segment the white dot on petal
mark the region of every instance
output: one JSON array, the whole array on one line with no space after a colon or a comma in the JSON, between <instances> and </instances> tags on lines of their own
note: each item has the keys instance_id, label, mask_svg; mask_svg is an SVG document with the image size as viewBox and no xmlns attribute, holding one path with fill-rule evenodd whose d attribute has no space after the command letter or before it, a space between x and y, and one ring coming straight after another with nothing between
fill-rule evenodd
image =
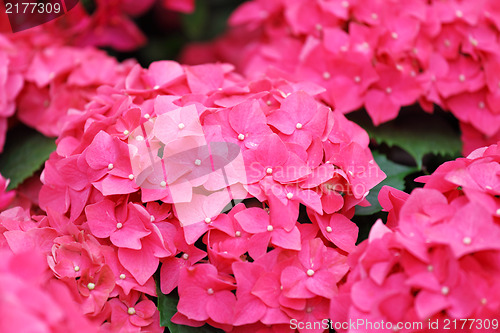
<instances>
[{"instance_id":1,"label":"white dot on petal","mask_svg":"<svg viewBox=\"0 0 500 333\"><path fill-rule=\"evenodd\" d=\"M445 286L444 285L441 289L441 293L444 295L448 295L450 290L449 287Z\"/></svg>"},{"instance_id":2,"label":"white dot on petal","mask_svg":"<svg viewBox=\"0 0 500 333\"><path fill-rule=\"evenodd\" d=\"M463 12L460 10L456 10L455 15L460 18L463 17Z\"/></svg>"},{"instance_id":3,"label":"white dot on petal","mask_svg":"<svg viewBox=\"0 0 500 333\"><path fill-rule=\"evenodd\" d=\"M124 130L123 133L124 135L128 135L130 132L128 130Z\"/></svg>"},{"instance_id":4,"label":"white dot on petal","mask_svg":"<svg viewBox=\"0 0 500 333\"><path fill-rule=\"evenodd\" d=\"M323 72L322 76L324 80L329 80L331 78L331 74L329 72L325 71L326 72Z\"/></svg>"},{"instance_id":5,"label":"white dot on petal","mask_svg":"<svg viewBox=\"0 0 500 333\"><path fill-rule=\"evenodd\" d=\"M327 232L330 233L332 232L332 228L329 226L327 226L326 229Z\"/></svg>"},{"instance_id":6,"label":"white dot on petal","mask_svg":"<svg viewBox=\"0 0 500 333\"><path fill-rule=\"evenodd\" d=\"M114 168L114 165L111 163L108 164L108 169L111 170Z\"/></svg>"},{"instance_id":7,"label":"white dot on petal","mask_svg":"<svg viewBox=\"0 0 500 333\"><path fill-rule=\"evenodd\" d=\"M280 284L280 290L283 290L284 289L282 284L281 286Z\"/></svg>"},{"instance_id":8,"label":"white dot on petal","mask_svg":"<svg viewBox=\"0 0 500 333\"><path fill-rule=\"evenodd\" d=\"M213 222L212 221L210 217L206 217L208 218L205 218L205 223L209 224L209 223Z\"/></svg>"},{"instance_id":9,"label":"white dot on petal","mask_svg":"<svg viewBox=\"0 0 500 333\"><path fill-rule=\"evenodd\" d=\"M78 266L74 266L74 271L76 272L80 271L80 267Z\"/></svg>"},{"instance_id":10,"label":"white dot on petal","mask_svg":"<svg viewBox=\"0 0 500 333\"><path fill-rule=\"evenodd\" d=\"M185 128L185 124L183 123L179 123L178 126L178 128L182 130L183 129Z\"/></svg>"},{"instance_id":11,"label":"white dot on petal","mask_svg":"<svg viewBox=\"0 0 500 333\"><path fill-rule=\"evenodd\" d=\"M239 139L237 140L243 141L245 139L245 135L243 134L239 134L237 138Z\"/></svg>"},{"instance_id":12,"label":"white dot on petal","mask_svg":"<svg viewBox=\"0 0 500 333\"><path fill-rule=\"evenodd\" d=\"M296 126L297 129L300 129L304 126L300 123L297 123Z\"/></svg>"},{"instance_id":13,"label":"white dot on petal","mask_svg":"<svg viewBox=\"0 0 500 333\"><path fill-rule=\"evenodd\" d=\"M378 18L378 14L377 13L373 13L372 12L371 17L373 20L377 20Z\"/></svg>"},{"instance_id":14,"label":"white dot on petal","mask_svg":"<svg viewBox=\"0 0 500 333\"><path fill-rule=\"evenodd\" d=\"M496 210L496 215L500 215L500 208Z\"/></svg>"},{"instance_id":15,"label":"white dot on petal","mask_svg":"<svg viewBox=\"0 0 500 333\"><path fill-rule=\"evenodd\" d=\"M266 171L267 174L272 174L273 170L272 168L267 168Z\"/></svg>"},{"instance_id":16,"label":"white dot on petal","mask_svg":"<svg viewBox=\"0 0 500 333\"><path fill-rule=\"evenodd\" d=\"M200 166L201 164L201 160L197 159L194 161L194 163L195 165Z\"/></svg>"},{"instance_id":17,"label":"white dot on petal","mask_svg":"<svg viewBox=\"0 0 500 333\"><path fill-rule=\"evenodd\" d=\"M235 234L236 237L241 237L241 231L236 231Z\"/></svg>"},{"instance_id":18,"label":"white dot on petal","mask_svg":"<svg viewBox=\"0 0 500 333\"><path fill-rule=\"evenodd\" d=\"M87 288L90 290L96 289L95 288L95 284L90 282L90 283L87 284Z\"/></svg>"},{"instance_id":19,"label":"white dot on petal","mask_svg":"<svg viewBox=\"0 0 500 333\"><path fill-rule=\"evenodd\" d=\"M306 310L307 313L311 313L313 310L313 308L311 307L307 307Z\"/></svg>"},{"instance_id":20,"label":"white dot on petal","mask_svg":"<svg viewBox=\"0 0 500 333\"><path fill-rule=\"evenodd\" d=\"M189 255L186 253L185 252L182 256L182 259L187 260L189 259Z\"/></svg>"},{"instance_id":21,"label":"white dot on petal","mask_svg":"<svg viewBox=\"0 0 500 333\"><path fill-rule=\"evenodd\" d=\"M121 229L123 226L123 224L119 222L116 224L116 228L119 229Z\"/></svg>"},{"instance_id":22,"label":"white dot on petal","mask_svg":"<svg viewBox=\"0 0 500 333\"><path fill-rule=\"evenodd\" d=\"M323 27L322 25L318 23L318 24L315 25L316 30L320 31L324 28Z\"/></svg>"},{"instance_id":23,"label":"white dot on petal","mask_svg":"<svg viewBox=\"0 0 500 333\"><path fill-rule=\"evenodd\" d=\"M398 34L396 32L392 32L391 35L391 36L393 39L397 39L398 38Z\"/></svg>"},{"instance_id":24,"label":"white dot on petal","mask_svg":"<svg viewBox=\"0 0 500 333\"><path fill-rule=\"evenodd\" d=\"M153 88L155 90L157 90L161 87L159 85L155 85Z\"/></svg>"},{"instance_id":25,"label":"white dot on petal","mask_svg":"<svg viewBox=\"0 0 500 333\"><path fill-rule=\"evenodd\" d=\"M150 221L153 222L155 221L155 218L152 214L150 217Z\"/></svg>"},{"instance_id":26,"label":"white dot on petal","mask_svg":"<svg viewBox=\"0 0 500 333\"><path fill-rule=\"evenodd\" d=\"M355 82L357 83L361 82L361 77L359 76L355 76L354 79Z\"/></svg>"},{"instance_id":27,"label":"white dot on petal","mask_svg":"<svg viewBox=\"0 0 500 333\"><path fill-rule=\"evenodd\" d=\"M349 6L349 2L347 1L342 1L341 5L343 6L341 7L348 8Z\"/></svg>"},{"instance_id":28,"label":"white dot on petal","mask_svg":"<svg viewBox=\"0 0 500 333\"><path fill-rule=\"evenodd\" d=\"M134 175L133 174L129 174L128 178L131 180L135 179L134 178Z\"/></svg>"},{"instance_id":29,"label":"white dot on petal","mask_svg":"<svg viewBox=\"0 0 500 333\"><path fill-rule=\"evenodd\" d=\"M119 277L122 281L123 280L126 278L126 275L122 273L122 274L119 275Z\"/></svg>"},{"instance_id":30,"label":"white dot on petal","mask_svg":"<svg viewBox=\"0 0 500 333\"><path fill-rule=\"evenodd\" d=\"M288 199L292 199L293 197L293 193L289 192L290 193L286 193L288 194L286 195Z\"/></svg>"},{"instance_id":31,"label":"white dot on petal","mask_svg":"<svg viewBox=\"0 0 500 333\"><path fill-rule=\"evenodd\" d=\"M207 292L209 295L213 295L214 294L214 290L212 288L208 288L207 291Z\"/></svg>"},{"instance_id":32,"label":"white dot on petal","mask_svg":"<svg viewBox=\"0 0 500 333\"><path fill-rule=\"evenodd\" d=\"M309 277L311 277L315 274L314 270L310 269L308 269L306 273Z\"/></svg>"},{"instance_id":33,"label":"white dot on petal","mask_svg":"<svg viewBox=\"0 0 500 333\"><path fill-rule=\"evenodd\" d=\"M129 307L127 311L128 314L130 315L134 315L136 312L134 308L133 307Z\"/></svg>"},{"instance_id":34,"label":"white dot on petal","mask_svg":"<svg viewBox=\"0 0 500 333\"><path fill-rule=\"evenodd\" d=\"M464 74L460 74L459 76L459 80L462 82L463 82L467 79L466 78Z\"/></svg>"},{"instance_id":35,"label":"white dot on petal","mask_svg":"<svg viewBox=\"0 0 500 333\"><path fill-rule=\"evenodd\" d=\"M392 92L392 88L391 87L387 87L386 89L386 93L389 94L393 93Z\"/></svg>"},{"instance_id":36,"label":"white dot on petal","mask_svg":"<svg viewBox=\"0 0 500 333\"><path fill-rule=\"evenodd\" d=\"M466 245L470 245L472 241L473 240L469 237L467 236L463 238L463 243Z\"/></svg>"},{"instance_id":37,"label":"white dot on petal","mask_svg":"<svg viewBox=\"0 0 500 333\"><path fill-rule=\"evenodd\" d=\"M482 298L481 300L481 304L485 305L486 303L487 305L487 299L486 298Z\"/></svg>"},{"instance_id":38,"label":"white dot on petal","mask_svg":"<svg viewBox=\"0 0 500 333\"><path fill-rule=\"evenodd\" d=\"M266 104L269 106L273 105L271 104L273 103L269 100L265 102L267 103Z\"/></svg>"},{"instance_id":39,"label":"white dot on petal","mask_svg":"<svg viewBox=\"0 0 500 333\"><path fill-rule=\"evenodd\" d=\"M481 100L478 104L478 106L480 109L484 109L485 107L485 103L482 101Z\"/></svg>"},{"instance_id":40,"label":"white dot on petal","mask_svg":"<svg viewBox=\"0 0 500 333\"><path fill-rule=\"evenodd\" d=\"M267 227L267 231L271 232L271 231L275 230L274 229L272 225L268 225Z\"/></svg>"},{"instance_id":41,"label":"white dot on petal","mask_svg":"<svg viewBox=\"0 0 500 333\"><path fill-rule=\"evenodd\" d=\"M138 141L143 141L144 139L144 137L139 135L136 137L137 142Z\"/></svg>"},{"instance_id":42,"label":"white dot on petal","mask_svg":"<svg viewBox=\"0 0 500 333\"><path fill-rule=\"evenodd\" d=\"M433 265L428 265L427 267L427 271L432 272L434 269Z\"/></svg>"}]
</instances>

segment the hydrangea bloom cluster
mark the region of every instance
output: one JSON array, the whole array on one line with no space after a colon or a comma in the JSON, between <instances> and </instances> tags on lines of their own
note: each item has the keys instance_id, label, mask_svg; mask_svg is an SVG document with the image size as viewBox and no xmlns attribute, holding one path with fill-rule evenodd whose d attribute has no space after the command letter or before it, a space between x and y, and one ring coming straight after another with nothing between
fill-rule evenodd
<instances>
[{"instance_id":1,"label":"hydrangea bloom cluster","mask_svg":"<svg viewBox=\"0 0 500 333\"><path fill-rule=\"evenodd\" d=\"M248 82L232 72L232 65L214 64L185 67L171 61L160 61L145 69L137 65L115 86L101 86L90 103L80 110L72 109L57 143L57 151L52 154L43 171L39 205L48 214L32 228L18 227L18 239L40 242L40 234L50 234L46 251L53 274L72 287L85 314L93 320L115 328L126 318L127 332L158 329L157 313L144 295L156 295L153 275L161 265L159 284L162 291L167 294L177 288L180 300L174 321L196 327L206 323L227 330L258 329L267 325L286 325L293 318L325 318L340 281L348 271L347 254L354 250L358 231L351 219L356 204L365 204L368 191L385 177L376 164L368 148L368 136L361 128L313 98L324 90L314 84L294 83L271 76Z\"/></svg>"},{"instance_id":2,"label":"hydrangea bloom cluster","mask_svg":"<svg viewBox=\"0 0 500 333\"><path fill-rule=\"evenodd\" d=\"M461 332L497 331L492 327L495 319L497 329L500 310L499 277L500 271L500 200L500 146L498 144L476 150L467 157L448 162L439 167L434 174L418 179L426 183L424 188L415 189L410 195L384 186L379 196L380 203L389 213L387 225L379 221L374 225L368 240L360 244L349 260L352 270L341 294L332 304L332 316L341 321L348 317L352 320L361 319L374 323L383 321L395 324L399 322L422 322L424 328L428 328L429 321L439 320L441 329L445 319L481 319L489 327L481 327L477 325L457 326ZM418 330L414 328L405 331L411 332Z\"/></svg>"},{"instance_id":3,"label":"hydrangea bloom cluster","mask_svg":"<svg viewBox=\"0 0 500 333\"><path fill-rule=\"evenodd\" d=\"M370 2L351 0L315 1L254 0L243 4L230 18L232 29L223 37L210 45L194 45L185 51L184 62L191 63L220 60L235 64L240 72L250 76L265 72L270 68L282 70L284 76L315 82L327 89L320 97L343 113L349 112L364 106L376 125L395 118L401 107L419 102L424 110L431 112L434 104L451 111L461 122L466 154L476 148L494 143L500 138L499 92L500 79L498 75L499 54L500 8L497 0L463 1L454 0L440 1L374 1Z\"/></svg>"}]
</instances>

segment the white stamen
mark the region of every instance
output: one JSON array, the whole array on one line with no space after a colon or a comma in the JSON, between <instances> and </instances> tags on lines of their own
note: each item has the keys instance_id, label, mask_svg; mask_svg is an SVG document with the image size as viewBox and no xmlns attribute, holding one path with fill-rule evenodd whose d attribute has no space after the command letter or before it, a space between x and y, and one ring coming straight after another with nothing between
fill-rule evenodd
<instances>
[{"instance_id":1,"label":"white stamen","mask_svg":"<svg viewBox=\"0 0 500 333\"><path fill-rule=\"evenodd\" d=\"M318 23L318 24L315 25L316 30L320 31L324 28L323 27L322 25Z\"/></svg>"},{"instance_id":2,"label":"white stamen","mask_svg":"<svg viewBox=\"0 0 500 333\"><path fill-rule=\"evenodd\" d=\"M460 74L459 76L459 80L462 82L463 82L467 79L466 78L464 74Z\"/></svg>"},{"instance_id":3,"label":"white stamen","mask_svg":"<svg viewBox=\"0 0 500 333\"><path fill-rule=\"evenodd\" d=\"M122 281L123 280L126 278L126 275L122 273L122 274L119 275L119 277Z\"/></svg>"},{"instance_id":4,"label":"white stamen","mask_svg":"<svg viewBox=\"0 0 500 333\"><path fill-rule=\"evenodd\" d=\"M470 245L472 241L473 240L469 237L467 236L463 238L463 243L466 245Z\"/></svg>"},{"instance_id":5,"label":"white stamen","mask_svg":"<svg viewBox=\"0 0 500 333\"><path fill-rule=\"evenodd\" d=\"M484 109L485 107L485 103L482 101L481 100L478 104L478 106L480 109Z\"/></svg>"},{"instance_id":6,"label":"white stamen","mask_svg":"<svg viewBox=\"0 0 500 333\"><path fill-rule=\"evenodd\" d=\"M392 88L391 87L387 87L386 89L386 93L389 94L393 93L392 92Z\"/></svg>"},{"instance_id":7,"label":"white stamen","mask_svg":"<svg viewBox=\"0 0 500 333\"><path fill-rule=\"evenodd\" d=\"M312 277L315 273L315 271L311 269L308 269L306 273L309 277Z\"/></svg>"},{"instance_id":8,"label":"white stamen","mask_svg":"<svg viewBox=\"0 0 500 333\"><path fill-rule=\"evenodd\" d=\"M306 310L307 313L311 313L313 310L313 308L311 307L307 307Z\"/></svg>"},{"instance_id":9,"label":"white stamen","mask_svg":"<svg viewBox=\"0 0 500 333\"><path fill-rule=\"evenodd\" d=\"M450 47L451 45L451 41L447 39L445 39L443 43L444 43L445 47Z\"/></svg>"},{"instance_id":10,"label":"white stamen","mask_svg":"<svg viewBox=\"0 0 500 333\"><path fill-rule=\"evenodd\" d=\"M207 217L207 219L206 217L204 221L206 221L204 222L208 224L212 222L211 218L210 217Z\"/></svg>"},{"instance_id":11,"label":"white stamen","mask_svg":"<svg viewBox=\"0 0 500 333\"><path fill-rule=\"evenodd\" d=\"M272 103L269 99L267 102L266 100L266 104L269 106L271 106Z\"/></svg>"},{"instance_id":12,"label":"white stamen","mask_svg":"<svg viewBox=\"0 0 500 333\"><path fill-rule=\"evenodd\" d=\"M378 14L374 13L373 14L372 12L371 17L373 20L377 20L378 18Z\"/></svg>"},{"instance_id":13,"label":"white stamen","mask_svg":"<svg viewBox=\"0 0 500 333\"><path fill-rule=\"evenodd\" d=\"M187 260L189 259L189 255L187 253L183 253L182 258L182 259Z\"/></svg>"},{"instance_id":14,"label":"white stamen","mask_svg":"<svg viewBox=\"0 0 500 333\"><path fill-rule=\"evenodd\" d=\"M194 161L194 163L195 165L200 166L201 164L201 160L197 159Z\"/></svg>"},{"instance_id":15,"label":"white stamen","mask_svg":"<svg viewBox=\"0 0 500 333\"><path fill-rule=\"evenodd\" d=\"M397 39L398 38L398 34L396 32L392 32L391 35L391 36L393 39Z\"/></svg>"},{"instance_id":16,"label":"white stamen","mask_svg":"<svg viewBox=\"0 0 500 333\"><path fill-rule=\"evenodd\" d=\"M214 290L212 288L208 288L207 291L207 292L209 295L213 295L214 294Z\"/></svg>"},{"instance_id":17,"label":"white stamen","mask_svg":"<svg viewBox=\"0 0 500 333\"><path fill-rule=\"evenodd\" d=\"M87 288L90 290L96 289L95 288L95 284L90 282L90 283L87 284Z\"/></svg>"},{"instance_id":18,"label":"white stamen","mask_svg":"<svg viewBox=\"0 0 500 333\"><path fill-rule=\"evenodd\" d=\"M288 194L286 195L288 199L292 199L293 197L293 193L289 192L290 193L286 193Z\"/></svg>"},{"instance_id":19,"label":"white stamen","mask_svg":"<svg viewBox=\"0 0 500 333\"><path fill-rule=\"evenodd\" d=\"M487 305L487 299L486 298L482 298L481 300L481 304L485 305L486 303Z\"/></svg>"},{"instance_id":20,"label":"white stamen","mask_svg":"<svg viewBox=\"0 0 500 333\"><path fill-rule=\"evenodd\" d=\"M433 265L428 265L427 267L427 271L432 272L434 269Z\"/></svg>"},{"instance_id":21,"label":"white stamen","mask_svg":"<svg viewBox=\"0 0 500 333\"><path fill-rule=\"evenodd\" d=\"M166 182L165 181L161 181L160 184L161 187L166 187Z\"/></svg>"},{"instance_id":22,"label":"white stamen","mask_svg":"<svg viewBox=\"0 0 500 333\"><path fill-rule=\"evenodd\" d=\"M237 140L243 141L245 139L245 135L243 134L239 134L237 138L239 139Z\"/></svg>"},{"instance_id":23,"label":"white stamen","mask_svg":"<svg viewBox=\"0 0 500 333\"><path fill-rule=\"evenodd\" d=\"M332 232L332 228L329 226L327 226L326 229L327 232L330 233Z\"/></svg>"},{"instance_id":24,"label":"white stamen","mask_svg":"<svg viewBox=\"0 0 500 333\"><path fill-rule=\"evenodd\" d=\"M297 123L296 126L297 129L300 129L304 126L300 123Z\"/></svg>"},{"instance_id":25,"label":"white stamen","mask_svg":"<svg viewBox=\"0 0 500 333\"><path fill-rule=\"evenodd\" d=\"M150 221L153 222L155 221L155 218L152 214L150 217Z\"/></svg>"},{"instance_id":26,"label":"white stamen","mask_svg":"<svg viewBox=\"0 0 500 333\"><path fill-rule=\"evenodd\" d=\"M134 308L133 307L129 307L127 311L128 314L130 315L134 315L136 312Z\"/></svg>"},{"instance_id":27,"label":"white stamen","mask_svg":"<svg viewBox=\"0 0 500 333\"><path fill-rule=\"evenodd\" d=\"M329 80L331 78L331 74L329 72L325 71L326 72L323 72L322 76L324 80Z\"/></svg>"},{"instance_id":28,"label":"white stamen","mask_svg":"<svg viewBox=\"0 0 500 333\"><path fill-rule=\"evenodd\" d=\"M161 87L159 85L155 85L153 88L155 90L157 90Z\"/></svg>"},{"instance_id":29,"label":"white stamen","mask_svg":"<svg viewBox=\"0 0 500 333\"><path fill-rule=\"evenodd\" d=\"M354 79L355 82L358 83L361 81L361 77L359 76L355 76Z\"/></svg>"},{"instance_id":30,"label":"white stamen","mask_svg":"<svg viewBox=\"0 0 500 333\"><path fill-rule=\"evenodd\" d=\"M272 168L267 168L266 171L267 174L272 174L273 170Z\"/></svg>"},{"instance_id":31,"label":"white stamen","mask_svg":"<svg viewBox=\"0 0 500 333\"><path fill-rule=\"evenodd\" d=\"M108 169L111 170L115 167L114 166L111 162L109 165L108 163Z\"/></svg>"},{"instance_id":32,"label":"white stamen","mask_svg":"<svg viewBox=\"0 0 500 333\"><path fill-rule=\"evenodd\" d=\"M500 208L496 210L496 215L500 215Z\"/></svg>"},{"instance_id":33,"label":"white stamen","mask_svg":"<svg viewBox=\"0 0 500 333\"><path fill-rule=\"evenodd\" d=\"M123 226L123 224L119 222L116 224L116 228L119 229L121 229Z\"/></svg>"},{"instance_id":34,"label":"white stamen","mask_svg":"<svg viewBox=\"0 0 500 333\"><path fill-rule=\"evenodd\" d=\"M235 234L236 237L241 237L241 231L236 231Z\"/></svg>"},{"instance_id":35,"label":"white stamen","mask_svg":"<svg viewBox=\"0 0 500 333\"><path fill-rule=\"evenodd\" d=\"M185 128L185 124L183 123L179 123L178 126L178 128L182 130L183 129Z\"/></svg>"},{"instance_id":36,"label":"white stamen","mask_svg":"<svg viewBox=\"0 0 500 333\"><path fill-rule=\"evenodd\" d=\"M460 10L456 10L455 14L458 18L462 18L463 16L463 12Z\"/></svg>"},{"instance_id":37,"label":"white stamen","mask_svg":"<svg viewBox=\"0 0 500 333\"><path fill-rule=\"evenodd\" d=\"M135 179L134 178L134 175L133 174L129 174L128 178L131 180Z\"/></svg>"},{"instance_id":38,"label":"white stamen","mask_svg":"<svg viewBox=\"0 0 500 333\"><path fill-rule=\"evenodd\" d=\"M128 135L130 132L128 130L124 130L123 133L124 135Z\"/></svg>"},{"instance_id":39,"label":"white stamen","mask_svg":"<svg viewBox=\"0 0 500 333\"><path fill-rule=\"evenodd\" d=\"M143 141L144 139L144 137L140 135L139 134L136 138L137 141Z\"/></svg>"},{"instance_id":40,"label":"white stamen","mask_svg":"<svg viewBox=\"0 0 500 333\"><path fill-rule=\"evenodd\" d=\"M80 267L78 266L74 266L74 271L76 272L80 271Z\"/></svg>"},{"instance_id":41,"label":"white stamen","mask_svg":"<svg viewBox=\"0 0 500 333\"><path fill-rule=\"evenodd\" d=\"M144 117L145 119L149 119L150 117L150 115L149 114L145 114Z\"/></svg>"},{"instance_id":42,"label":"white stamen","mask_svg":"<svg viewBox=\"0 0 500 333\"><path fill-rule=\"evenodd\" d=\"M267 227L267 231L271 232L271 231L275 230L274 229L272 225L268 225Z\"/></svg>"},{"instance_id":43,"label":"white stamen","mask_svg":"<svg viewBox=\"0 0 500 333\"><path fill-rule=\"evenodd\" d=\"M441 290L441 293L444 295L448 295L450 290L449 287L445 286L443 286Z\"/></svg>"}]
</instances>

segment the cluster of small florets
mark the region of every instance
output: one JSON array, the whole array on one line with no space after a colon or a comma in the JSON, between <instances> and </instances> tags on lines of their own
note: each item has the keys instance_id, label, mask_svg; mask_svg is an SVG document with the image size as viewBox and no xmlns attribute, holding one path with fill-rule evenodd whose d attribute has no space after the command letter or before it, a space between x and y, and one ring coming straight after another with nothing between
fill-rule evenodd
<instances>
[{"instance_id":1,"label":"cluster of small florets","mask_svg":"<svg viewBox=\"0 0 500 333\"><path fill-rule=\"evenodd\" d=\"M342 318L341 311L332 314L340 322L349 318L353 321L359 319L370 323L385 321L396 327L397 323L421 323L424 330L437 321L440 329L448 321L461 331L479 332L484 328L483 323L495 330L499 327L500 299L498 274L500 274L500 200L500 150L498 144L474 151L468 157L445 163L434 174L419 179L427 184L422 188L416 189L409 195L390 188L383 188L379 196L381 204L389 213L387 226L379 221L372 228L369 239L359 245L349 258L351 270L348 280L332 308L345 310ZM462 327L464 318L469 318L469 325ZM419 331L415 325L410 331ZM461 321L460 326L452 324Z\"/></svg>"},{"instance_id":2,"label":"cluster of small florets","mask_svg":"<svg viewBox=\"0 0 500 333\"><path fill-rule=\"evenodd\" d=\"M314 98L322 89L312 84L293 83L273 77L248 82L232 72L232 66L219 64L184 67L172 61L154 62L147 70L136 65L119 85L98 87L96 96L81 110L72 109L57 143L57 151L52 154L43 171L39 203L46 215L32 221L20 207L4 212L12 218L0 224L10 247L14 249L24 243L42 244L53 274L70 288L85 315L92 321L114 330L122 329L126 331L159 330L158 313L146 296L156 296L154 274L160 268L158 285L166 295L177 288L180 300L174 322L197 326L207 323L226 330L284 324L292 318L325 318L339 282L348 271L347 254L355 249L358 229L350 220L356 204L365 204L368 191L385 177L374 161L368 147L368 136L362 129Z\"/></svg>"},{"instance_id":3,"label":"cluster of small florets","mask_svg":"<svg viewBox=\"0 0 500 333\"><path fill-rule=\"evenodd\" d=\"M403 1L367 1L349 0L317 1L254 0L243 4L230 18L232 29L223 37L210 45L194 45L185 52L184 61L191 64L208 61L221 60L235 64L240 72L252 76L264 73L270 68L281 70L286 77L315 82L327 89L320 97L343 113L364 107L376 125L395 118L401 107L418 102L425 111L432 112L434 104L451 111L461 122L466 154L476 148L495 143L500 138L499 91L499 56L500 7L496 0L467 1Z\"/></svg>"}]
</instances>

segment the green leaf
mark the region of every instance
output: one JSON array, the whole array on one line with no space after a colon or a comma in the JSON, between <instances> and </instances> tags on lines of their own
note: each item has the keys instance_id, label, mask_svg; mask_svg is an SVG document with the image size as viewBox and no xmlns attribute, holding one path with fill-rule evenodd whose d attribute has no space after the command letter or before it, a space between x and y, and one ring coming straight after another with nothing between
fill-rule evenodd
<instances>
[{"instance_id":1,"label":"green leaf","mask_svg":"<svg viewBox=\"0 0 500 333\"><path fill-rule=\"evenodd\" d=\"M56 148L55 139L46 137L37 131L23 127L18 127L10 131L6 141L6 145L4 151L0 156L0 173L6 178L10 179L8 190L14 189L41 168L50 155Z\"/></svg>"},{"instance_id":2,"label":"green leaf","mask_svg":"<svg viewBox=\"0 0 500 333\"><path fill-rule=\"evenodd\" d=\"M196 3L195 10L193 13L184 15L182 17L182 24L183 30L187 36L191 40L202 40L207 32L208 27L209 23L210 13L210 9L209 5L206 1L202 1L198 0Z\"/></svg>"},{"instance_id":3,"label":"green leaf","mask_svg":"<svg viewBox=\"0 0 500 333\"><path fill-rule=\"evenodd\" d=\"M374 159L382 170L386 174L387 178L385 179L371 190L366 199L370 202L371 206L367 207L356 206L356 215L370 215L379 212L382 208L378 201L378 195L381 188L386 185L393 187L400 190L405 190L405 182L404 177L419 170L415 167L411 167L395 163L387 159L386 156L377 152L373 152Z\"/></svg>"},{"instance_id":4,"label":"green leaf","mask_svg":"<svg viewBox=\"0 0 500 333\"><path fill-rule=\"evenodd\" d=\"M160 325L163 327L167 327L171 333L199 333L197 332L205 333L224 332L208 325L200 327L192 327L183 325L179 325L171 322L171 318L177 311L177 306L179 299L175 292L166 295L161 292L158 287L158 282L157 284L158 304L158 308L160 315Z\"/></svg>"},{"instance_id":5,"label":"green leaf","mask_svg":"<svg viewBox=\"0 0 500 333\"><path fill-rule=\"evenodd\" d=\"M356 122L366 130L372 139L373 138L379 143L386 143L389 147L397 146L403 149L411 155L415 160L416 164L421 171L422 167L422 159L427 154L431 154L447 156L454 158L459 157L461 152L461 145L460 132L455 128L450 120L449 115L442 112L436 112L433 114L426 113L417 107L412 107L401 111L397 118L391 121L375 127L367 117L359 114L349 118Z\"/></svg>"}]
</instances>

